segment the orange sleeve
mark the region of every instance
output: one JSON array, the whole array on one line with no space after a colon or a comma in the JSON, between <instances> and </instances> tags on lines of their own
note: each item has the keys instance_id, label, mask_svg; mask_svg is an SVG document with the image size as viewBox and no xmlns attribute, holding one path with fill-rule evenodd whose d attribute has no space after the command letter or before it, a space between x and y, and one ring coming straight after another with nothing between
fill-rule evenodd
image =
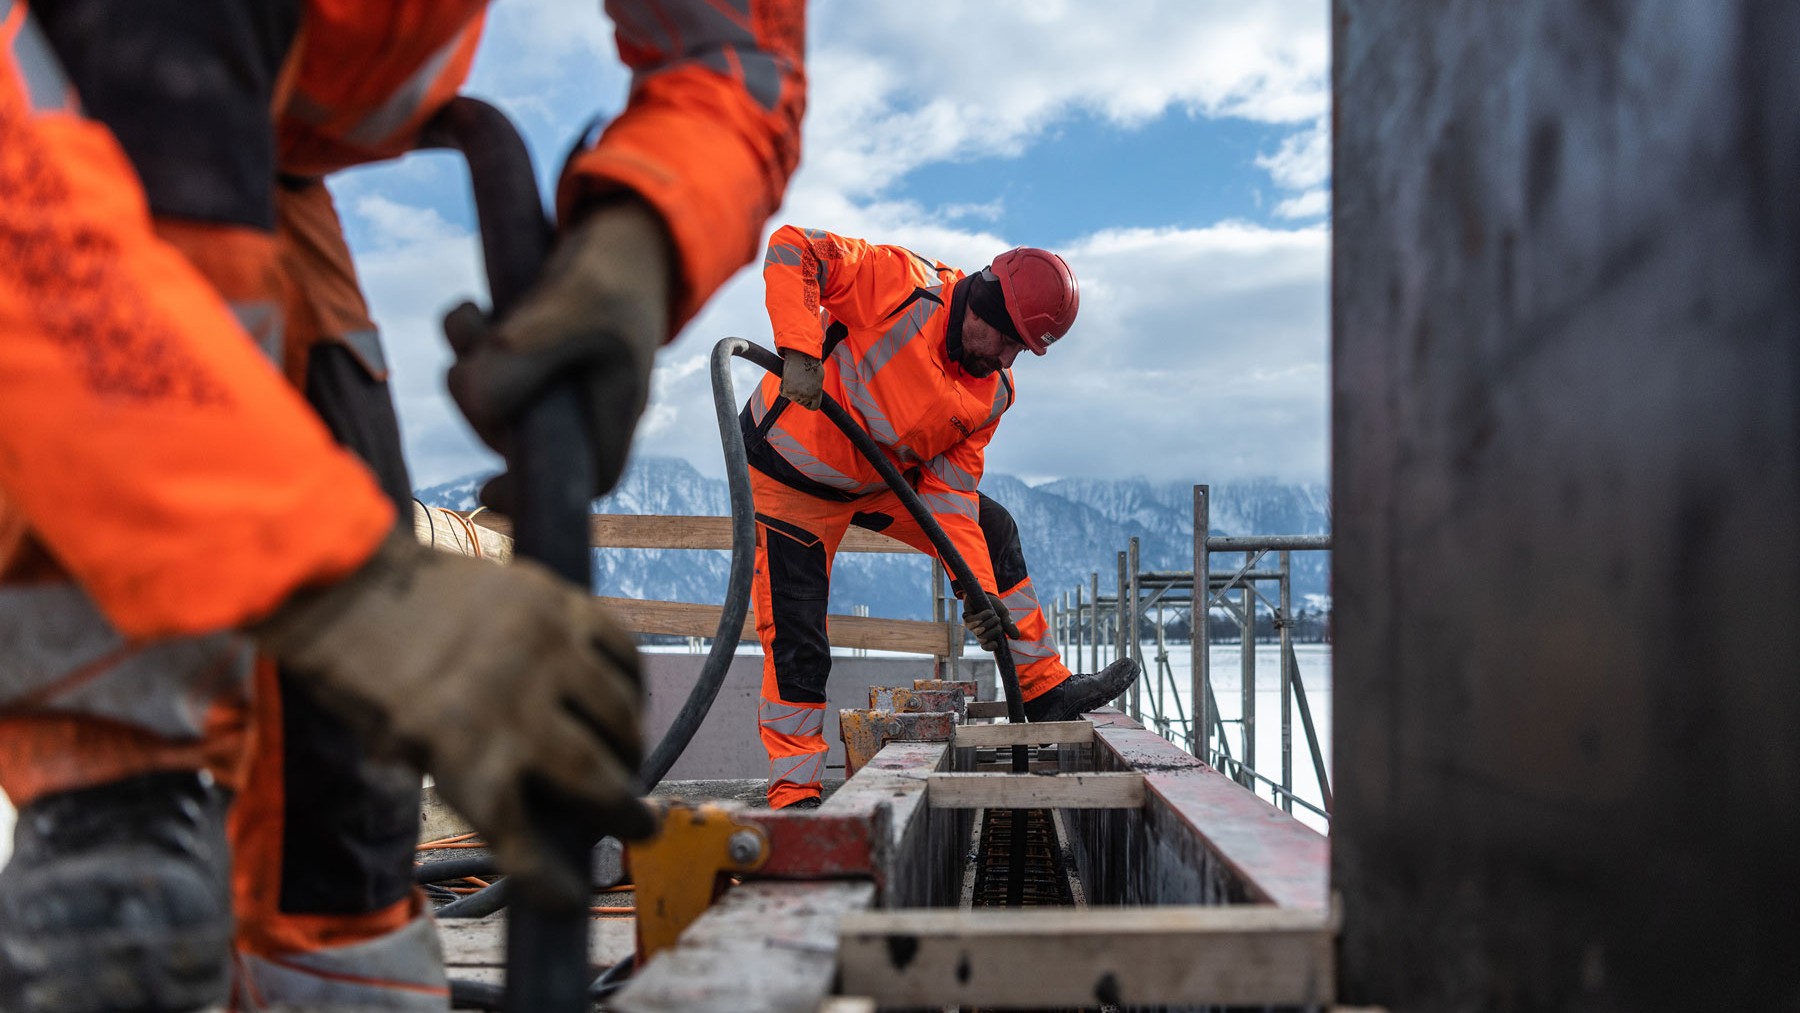
<instances>
[{"instance_id":1,"label":"orange sleeve","mask_svg":"<svg viewBox=\"0 0 1800 1013\"><path fill-rule=\"evenodd\" d=\"M919 287L937 283L936 266L901 247L876 245L822 230L783 225L770 236L764 262L765 301L777 348L792 348L819 357L823 342L819 310L823 307L834 318L855 329L875 326Z\"/></svg>"},{"instance_id":2,"label":"orange sleeve","mask_svg":"<svg viewBox=\"0 0 1800 1013\"><path fill-rule=\"evenodd\" d=\"M218 296L176 251L155 237L143 194L123 153L105 129L68 111L33 112L10 59L0 46L0 264L0 463L0 493L122 632L131 637L189 634L235 626L269 611L300 584L339 576L367 559L394 520L393 510L363 466L333 443L323 425L244 335Z\"/></svg>"},{"instance_id":3,"label":"orange sleeve","mask_svg":"<svg viewBox=\"0 0 1800 1013\"><path fill-rule=\"evenodd\" d=\"M703 0L662 0L653 4L609 1L606 9L615 22L620 55L635 74L627 107L598 137L586 140L566 165L558 196L559 215L566 224L579 216L582 206L625 190L636 194L658 210L673 240L679 276L670 329L671 338L731 275L754 258L764 223L778 208L800 155L800 125L805 103L803 0L753 0L732 6Z\"/></svg>"}]
</instances>

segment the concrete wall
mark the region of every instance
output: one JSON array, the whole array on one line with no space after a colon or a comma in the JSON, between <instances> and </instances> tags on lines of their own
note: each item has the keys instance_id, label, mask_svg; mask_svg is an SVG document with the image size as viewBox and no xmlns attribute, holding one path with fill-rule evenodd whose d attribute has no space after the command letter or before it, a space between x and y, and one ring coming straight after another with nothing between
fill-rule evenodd
<instances>
[{"instance_id":1,"label":"concrete wall","mask_svg":"<svg viewBox=\"0 0 1800 1013\"><path fill-rule=\"evenodd\" d=\"M757 714L764 660L760 654L742 654L735 658L705 722L667 777L677 780L767 777L767 761L758 737ZM914 679L932 678L932 660L925 657L835 657L827 689L828 707L823 730L831 749L827 761L827 778L843 778L843 750L835 714L840 708L867 709L869 686L911 686ZM660 740L686 700L704 662L706 654L646 653L647 739L651 745ZM964 678L976 678L982 683L984 700L996 698L992 661L961 661Z\"/></svg>"},{"instance_id":2,"label":"concrete wall","mask_svg":"<svg viewBox=\"0 0 1800 1013\"><path fill-rule=\"evenodd\" d=\"M1344 902L1343 999L1411 1010L1800 1009L1800 620L1800 5L1788 0L1452 0L1434 3L1336 0L1333 254L1336 762L1333 875Z\"/></svg>"}]
</instances>

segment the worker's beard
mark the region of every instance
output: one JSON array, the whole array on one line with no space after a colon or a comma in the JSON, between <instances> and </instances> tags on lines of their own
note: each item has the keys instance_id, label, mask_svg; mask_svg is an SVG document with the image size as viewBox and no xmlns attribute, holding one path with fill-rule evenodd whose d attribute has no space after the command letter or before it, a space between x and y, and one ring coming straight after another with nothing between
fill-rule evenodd
<instances>
[{"instance_id":1,"label":"worker's beard","mask_svg":"<svg viewBox=\"0 0 1800 1013\"><path fill-rule=\"evenodd\" d=\"M965 372L976 378L984 378L991 375L999 369L1001 364L996 360L972 356L965 351L957 356L957 362Z\"/></svg>"}]
</instances>

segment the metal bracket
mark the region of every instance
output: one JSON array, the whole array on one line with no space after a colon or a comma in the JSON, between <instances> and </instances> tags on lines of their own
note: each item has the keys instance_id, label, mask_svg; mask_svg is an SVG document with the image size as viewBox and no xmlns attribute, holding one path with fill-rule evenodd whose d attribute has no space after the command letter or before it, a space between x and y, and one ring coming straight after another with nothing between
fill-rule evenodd
<instances>
[{"instance_id":1,"label":"metal bracket","mask_svg":"<svg viewBox=\"0 0 1800 1013\"><path fill-rule=\"evenodd\" d=\"M933 688L927 689L871 686L869 690L869 706L872 710L896 712L929 712L948 711L957 714L959 722L966 717L968 696L959 688Z\"/></svg>"},{"instance_id":2,"label":"metal bracket","mask_svg":"<svg viewBox=\"0 0 1800 1013\"><path fill-rule=\"evenodd\" d=\"M628 844L628 860L636 888L637 958L640 966L657 952L674 944L679 936L727 888L731 874L751 873L764 865L770 854L769 837L762 828L741 819L743 812L710 802L696 806L679 799L650 799L649 804L661 808L658 833L646 840Z\"/></svg>"},{"instance_id":3,"label":"metal bracket","mask_svg":"<svg viewBox=\"0 0 1800 1013\"><path fill-rule=\"evenodd\" d=\"M851 777L871 761L884 745L891 741L950 741L960 718L955 711L908 712L845 709L840 712L840 737L845 747L846 776ZM893 690L896 693L912 691Z\"/></svg>"}]
</instances>

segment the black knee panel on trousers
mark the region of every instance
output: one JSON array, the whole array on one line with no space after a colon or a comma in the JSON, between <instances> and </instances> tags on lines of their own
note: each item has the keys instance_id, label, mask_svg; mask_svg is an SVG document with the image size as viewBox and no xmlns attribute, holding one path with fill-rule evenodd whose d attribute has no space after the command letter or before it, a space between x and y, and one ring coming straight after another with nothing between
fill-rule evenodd
<instances>
[{"instance_id":1,"label":"black knee panel on trousers","mask_svg":"<svg viewBox=\"0 0 1800 1013\"><path fill-rule=\"evenodd\" d=\"M293 680L281 678L285 809L280 906L285 913L358 914L378 910L400 900L412 889L411 865L418 834L420 781L416 772L401 763L369 760L361 742L335 714L319 706ZM368 463L403 518L410 518L411 497L389 385L372 378L348 350L335 345L318 345L310 355L306 394L336 440Z\"/></svg>"},{"instance_id":2,"label":"black knee panel on trousers","mask_svg":"<svg viewBox=\"0 0 1800 1013\"><path fill-rule=\"evenodd\" d=\"M996 590L1005 592L1028 578L1028 574L1016 523L1006 508L986 495L978 492L978 523L988 547L990 561L998 586Z\"/></svg>"},{"instance_id":3,"label":"black knee panel on trousers","mask_svg":"<svg viewBox=\"0 0 1800 1013\"><path fill-rule=\"evenodd\" d=\"M773 657L781 699L791 703L825 703L831 660L826 624L830 564L823 543L817 536L794 525L758 513L757 520L763 525L774 628Z\"/></svg>"}]
</instances>

